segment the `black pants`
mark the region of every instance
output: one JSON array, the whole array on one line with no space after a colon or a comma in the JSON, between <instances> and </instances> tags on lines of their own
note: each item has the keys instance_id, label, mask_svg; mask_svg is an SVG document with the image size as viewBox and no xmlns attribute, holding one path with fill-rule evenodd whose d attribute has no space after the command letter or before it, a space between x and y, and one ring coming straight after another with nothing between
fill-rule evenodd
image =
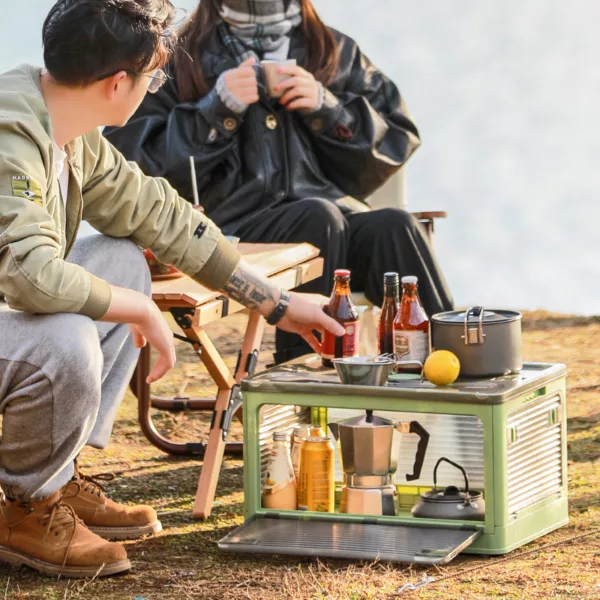
<instances>
[{"instance_id":1,"label":"black pants","mask_svg":"<svg viewBox=\"0 0 600 600\"><path fill-rule=\"evenodd\" d=\"M264 243L294 243L307 242L320 249L324 262L323 277L301 286L298 291L327 295L331 294L334 269L349 268L352 273L351 286L354 291L363 291L370 302L381 307L383 295L383 272L396 271L402 276L411 274L418 277L420 298L428 315L453 308L453 301L444 278L435 260L431 246L421 225L412 215L400 209L384 209L367 212L347 212L330 201L314 198L281 204L257 216L239 228L236 234L243 242ZM311 352L310 348L300 337L277 330L275 359L278 363Z\"/></svg>"}]
</instances>

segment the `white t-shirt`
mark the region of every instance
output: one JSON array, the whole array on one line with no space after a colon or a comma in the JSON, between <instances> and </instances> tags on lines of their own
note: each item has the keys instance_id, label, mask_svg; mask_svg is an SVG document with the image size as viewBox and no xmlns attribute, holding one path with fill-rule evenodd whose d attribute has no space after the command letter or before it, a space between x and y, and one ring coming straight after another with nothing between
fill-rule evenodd
<instances>
[{"instance_id":1,"label":"white t-shirt","mask_svg":"<svg viewBox=\"0 0 600 600\"><path fill-rule=\"evenodd\" d=\"M55 172L59 187L63 203L66 206L69 182L69 169L66 163L67 154L53 140L54 150L54 164Z\"/></svg>"},{"instance_id":2,"label":"white t-shirt","mask_svg":"<svg viewBox=\"0 0 600 600\"><path fill-rule=\"evenodd\" d=\"M67 154L54 141L54 164L56 176L63 203L66 209L70 173L69 172L69 168L66 162ZM78 233L77 238L82 238L99 233L94 228L85 221L81 221Z\"/></svg>"}]
</instances>

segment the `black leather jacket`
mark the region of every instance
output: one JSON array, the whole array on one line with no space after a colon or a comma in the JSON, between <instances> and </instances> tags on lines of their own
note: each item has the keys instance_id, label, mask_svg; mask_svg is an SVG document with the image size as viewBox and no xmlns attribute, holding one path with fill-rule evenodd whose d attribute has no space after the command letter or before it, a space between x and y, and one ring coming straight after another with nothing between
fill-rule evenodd
<instances>
[{"instance_id":1,"label":"black leather jacket","mask_svg":"<svg viewBox=\"0 0 600 600\"><path fill-rule=\"evenodd\" d=\"M228 233L235 233L237 227L247 219L285 200L320 198L334 201L347 195L362 201L388 179L410 156L419 145L418 132L395 85L366 58L352 39L333 31L340 46L340 63L333 82L328 86L324 106L318 111L307 115L288 111L261 91L261 99L240 116L228 110L213 88L220 73L237 66L216 35L202 59L203 72L212 91L196 102L180 102L174 80L170 80L156 95L148 94L138 111L123 128L105 130L108 139L130 160L136 161L146 174L166 177L184 198L192 199L189 156L194 156L200 201L209 217ZM306 43L298 28L291 39L289 55L302 66Z\"/></svg>"}]
</instances>

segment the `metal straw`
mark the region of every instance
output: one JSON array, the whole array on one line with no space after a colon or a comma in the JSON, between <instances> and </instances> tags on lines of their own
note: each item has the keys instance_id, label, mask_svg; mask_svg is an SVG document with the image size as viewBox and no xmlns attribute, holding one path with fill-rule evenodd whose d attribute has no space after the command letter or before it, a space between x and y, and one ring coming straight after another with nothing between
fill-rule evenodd
<instances>
[{"instance_id":1,"label":"metal straw","mask_svg":"<svg viewBox=\"0 0 600 600\"><path fill-rule=\"evenodd\" d=\"M198 192L196 172L194 158L195 157L191 156L189 158L190 163L191 181L192 185L193 201L193 206L200 206L199 200L199 196Z\"/></svg>"}]
</instances>

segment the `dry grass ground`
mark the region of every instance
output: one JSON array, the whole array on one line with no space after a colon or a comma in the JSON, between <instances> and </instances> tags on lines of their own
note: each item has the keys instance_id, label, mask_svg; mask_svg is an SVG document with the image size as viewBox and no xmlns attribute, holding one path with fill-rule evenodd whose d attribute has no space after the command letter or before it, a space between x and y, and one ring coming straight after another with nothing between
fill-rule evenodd
<instances>
[{"instance_id":1,"label":"dry grass ground","mask_svg":"<svg viewBox=\"0 0 600 600\"><path fill-rule=\"evenodd\" d=\"M206 523L191 519L191 506L202 461L167 457L146 442L137 425L135 400L128 394L121 409L111 445L107 452L85 451L84 462L95 472L115 471L119 475L109 488L114 498L128 503L149 502L159 511L165 530L156 537L126 544L135 569L127 576L83 582L58 581L40 576L26 568L18 571L0 565L0 598L59 600L75 599L98 600L272 599L317 600L346 599L350 600L402 598L437 599L600 599L600 534L548 547L569 537L600 530L600 360L598 354L600 319L581 319L532 312L525 320L524 355L529 360L568 363L570 525L507 556L507 560L493 565L494 558L460 556L442 569L390 564L369 564L274 557L222 555L215 542L242 522L242 461L226 460L212 517ZM209 382L188 348L180 345L178 367L159 387L164 394L177 392L185 381L191 394L211 394ZM207 430L207 416L163 413L155 419L160 429L177 439L195 440ZM237 317L212 330L213 337L233 364L242 320ZM453 576L415 591L397 594L403 583L416 582L429 575L437 578ZM262 365L270 359L268 350L261 355ZM241 429L237 425L232 437L241 439ZM520 552L539 549L522 557Z\"/></svg>"}]
</instances>

